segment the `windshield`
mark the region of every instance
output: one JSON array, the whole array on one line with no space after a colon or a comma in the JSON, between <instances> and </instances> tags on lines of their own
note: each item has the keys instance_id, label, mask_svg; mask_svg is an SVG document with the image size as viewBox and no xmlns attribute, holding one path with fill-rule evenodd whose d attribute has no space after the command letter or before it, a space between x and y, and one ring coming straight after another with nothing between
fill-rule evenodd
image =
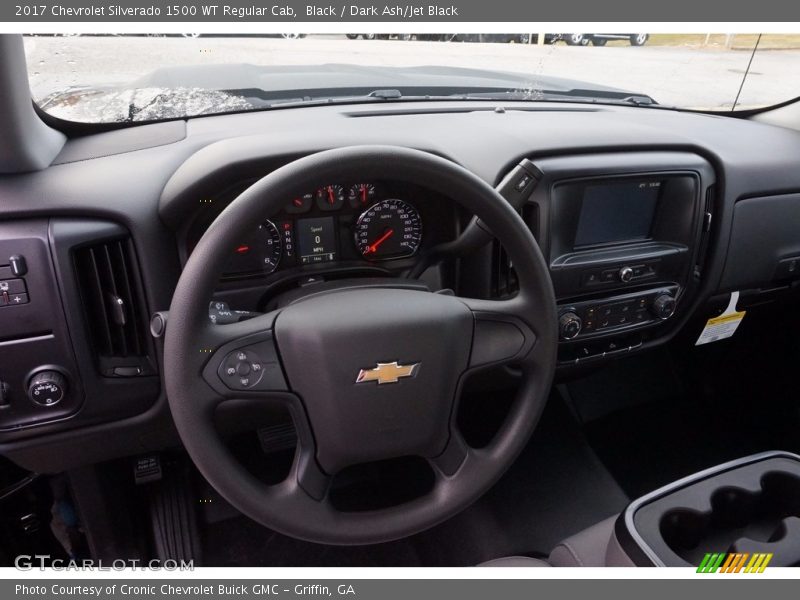
<instances>
[{"instance_id":1,"label":"windshield","mask_svg":"<svg viewBox=\"0 0 800 600\"><path fill-rule=\"evenodd\" d=\"M270 109L282 106L336 102L391 102L454 98L619 103L634 106L724 111L763 108L800 96L800 35L640 34L420 34L392 35L372 34L240 37L207 35L129 36L103 35L79 36L25 36L25 45L33 98L45 112L66 120L93 123L141 122L227 112Z\"/></svg>"}]
</instances>

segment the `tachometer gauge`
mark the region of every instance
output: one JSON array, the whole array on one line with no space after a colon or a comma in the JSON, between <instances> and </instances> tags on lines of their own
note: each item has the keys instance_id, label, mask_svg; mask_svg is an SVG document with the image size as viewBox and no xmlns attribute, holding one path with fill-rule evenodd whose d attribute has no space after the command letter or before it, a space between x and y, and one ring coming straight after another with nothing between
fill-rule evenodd
<instances>
[{"instance_id":1,"label":"tachometer gauge","mask_svg":"<svg viewBox=\"0 0 800 600\"><path fill-rule=\"evenodd\" d=\"M369 260L381 260L411 256L418 250L422 236L422 222L418 211L404 200L388 199L377 203L365 211L357 220L355 232L355 243L362 255Z\"/></svg>"},{"instance_id":2,"label":"tachometer gauge","mask_svg":"<svg viewBox=\"0 0 800 600\"><path fill-rule=\"evenodd\" d=\"M352 186L351 187L348 194L348 199L352 208L365 208L375 199L376 193L376 189L375 185L368 183L360 183Z\"/></svg>"},{"instance_id":3,"label":"tachometer gauge","mask_svg":"<svg viewBox=\"0 0 800 600\"><path fill-rule=\"evenodd\" d=\"M324 211L333 211L341 208L345 200L345 191L342 185L328 185L318 190L316 194L316 199L318 208Z\"/></svg>"},{"instance_id":4,"label":"tachometer gauge","mask_svg":"<svg viewBox=\"0 0 800 600\"><path fill-rule=\"evenodd\" d=\"M282 256L282 237L276 226L270 221L265 221L250 235L245 238L233 249L233 253L225 269L226 274L253 273L258 272L273 273L279 264Z\"/></svg>"}]
</instances>

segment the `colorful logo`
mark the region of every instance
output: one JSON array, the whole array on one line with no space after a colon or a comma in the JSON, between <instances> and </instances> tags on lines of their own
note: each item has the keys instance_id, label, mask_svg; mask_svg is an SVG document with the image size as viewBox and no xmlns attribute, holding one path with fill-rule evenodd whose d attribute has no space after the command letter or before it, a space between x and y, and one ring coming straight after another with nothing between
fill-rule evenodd
<instances>
[{"instance_id":1,"label":"colorful logo","mask_svg":"<svg viewBox=\"0 0 800 600\"><path fill-rule=\"evenodd\" d=\"M763 573L773 557L773 553L706 553L702 561L697 569L697 573Z\"/></svg>"}]
</instances>

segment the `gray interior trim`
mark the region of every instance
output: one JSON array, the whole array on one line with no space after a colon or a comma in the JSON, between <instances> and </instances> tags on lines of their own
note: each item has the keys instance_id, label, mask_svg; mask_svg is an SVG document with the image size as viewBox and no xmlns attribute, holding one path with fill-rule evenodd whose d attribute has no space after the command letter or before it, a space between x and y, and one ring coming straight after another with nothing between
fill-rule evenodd
<instances>
[{"instance_id":1,"label":"gray interior trim","mask_svg":"<svg viewBox=\"0 0 800 600\"><path fill-rule=\"evenodd\" d=\"M617 517L613 516L568 538L557 545L551 552L549 561L553 566L570 567L601 567L606 566L607 549L613 533L614 525Z\"/></svg>"},{"instance_id":2,"label":"gray interior trim","mask_svg":"<svg viewBox=\"0 0 800 600\"><path fill-rule=\"evenodd\" d=\"M94 159L167 145L181 141L186 137L186 122L179 120L128 128L75 139L71 140L65 144L52 164L56 165Z\"/></svg>"},{"instance_id":3,"label":"gray interior trim","mask_svg":"<svg viewBox=\"0 0 800 600\"><path fill-rule=\"evenodd\" d=\"M508 567L525 568L535 568L550 567L551 565L545 561L525 556L511 556L490 560L476 566L480 567L499 567L504 568Z\"/></svg>"},{"instance_id":4,"label":"gray interior trim","mask_svg":"<svg viewBox=\"0 0 800 600\"><path fill-rule=\"evenodd\" d=\"M4 115L0 123L0 173L17 173L41 170L50 165L65 143L67 137L44 124L36 113L32 103L22 37L18 35L0 35L0 54L3 58L0 62L0 114Z\"/></svg>"}]
</instances>

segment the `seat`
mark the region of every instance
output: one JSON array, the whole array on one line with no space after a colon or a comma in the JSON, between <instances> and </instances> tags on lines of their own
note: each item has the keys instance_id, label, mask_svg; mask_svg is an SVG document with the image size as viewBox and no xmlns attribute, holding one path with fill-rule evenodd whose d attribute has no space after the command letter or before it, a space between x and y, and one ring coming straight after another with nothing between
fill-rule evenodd
<instances>
[{"instance_id":1,"label":"seat","mask_svg":"<svg viewBox=\"0 0 800 600\"><path fill-rule=\"evenodd\" d=\"M550 553L549 562L554 566L581 567L598 567L607 566L607 552L614 533L613 531L616 515L592 526L568 538L556 545Z\"/></svg>"},{"instance_id":2,"label":"seat","mask_svg":"<svg viewBox=\"0 0 800 600\"><path fill-rule=\"evenodd\" d=\"M523 556L511 556L507 557L503 557L487 561L478 565L480 567L524 567L529 568L548 567L552 566L548 562L539 559Z\"/></svg>"},{"instance_id":3,"label":"seat","mask_svg":"<svg viewBox=\"0 0 800 600\"><path fill-rule=\"evenodd\" d=\"M621 548L614 533L614 525L617 517L613 516L566 539L560 543L551 551L548 561L521 556L513 556L494 559L477 565L483 567L592 567L615 566L634 566L630 559Z\"/></svg>"}]
</instances>

